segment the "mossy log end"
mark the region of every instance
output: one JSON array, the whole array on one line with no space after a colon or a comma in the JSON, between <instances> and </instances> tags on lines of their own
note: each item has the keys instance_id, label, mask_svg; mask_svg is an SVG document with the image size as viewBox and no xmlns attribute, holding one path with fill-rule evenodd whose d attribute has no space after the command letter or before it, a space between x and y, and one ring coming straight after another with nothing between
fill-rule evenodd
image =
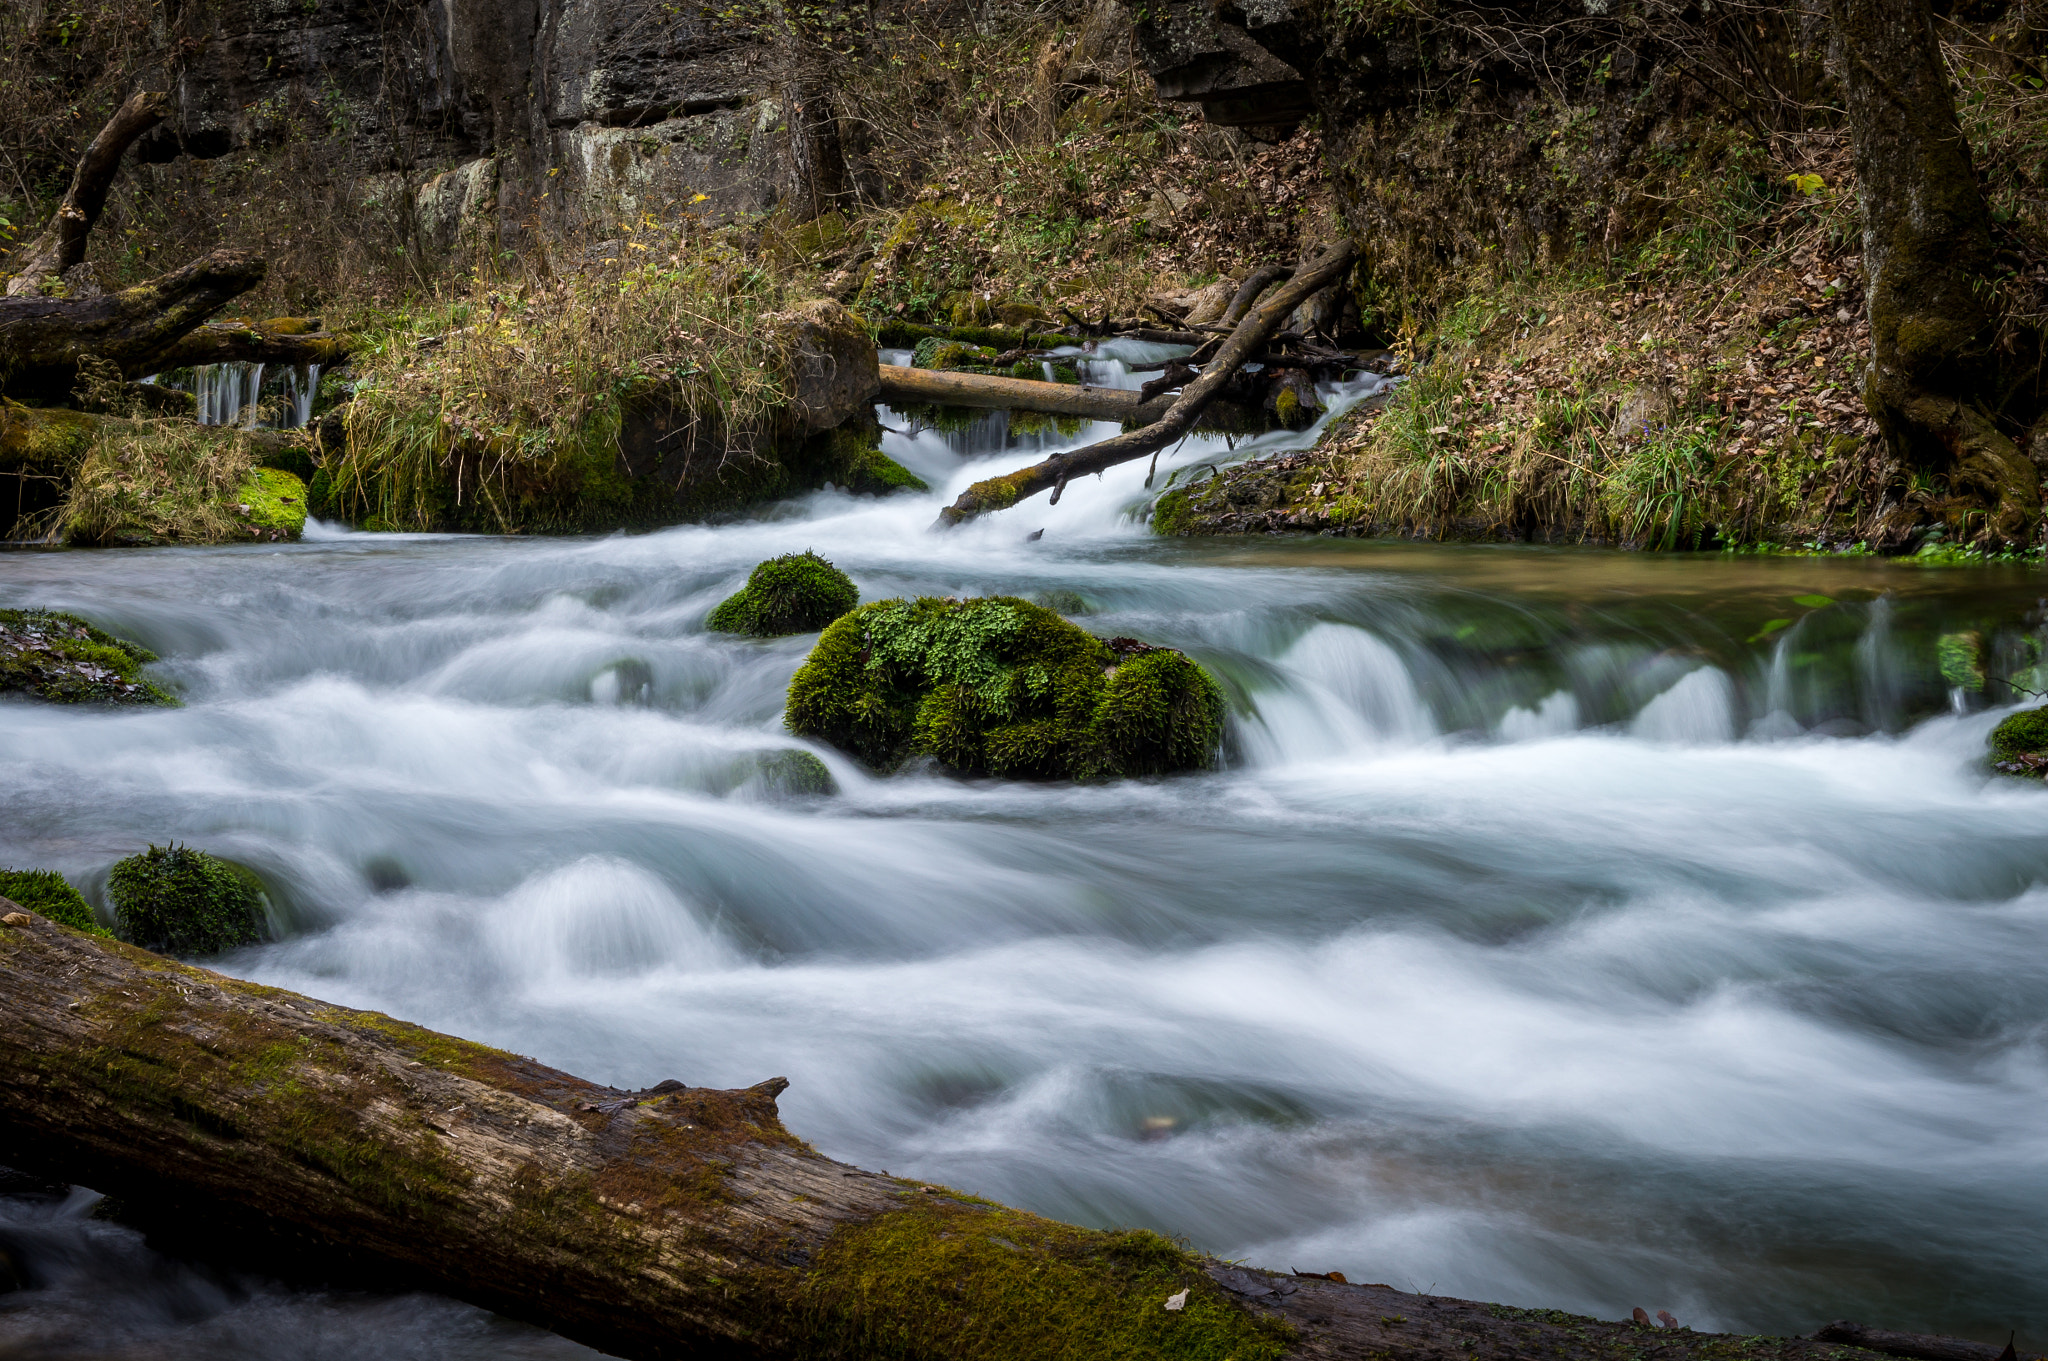
<instances>
[{"instance_id":1,"label":"mossy log end","mask_svg":"<svg viewBox=\"0 0 2048 1361\"><path fill-rule=\"evenodd\" d=\"M785 1130L775 1109L781 1078L733 1091L668 1083L629 1093L387 1017L241 981L65 927L0 900L0 966L9 982L9 1024L0 1030L0 1138L9 1165L121 1196L134 1213L212 1242L238 1241L269 1261L338 1264L453 1295L626 1357L1111 1358L1272 1361L1285 1357L1625 1361L1651 1346L1668 1361L1846 1361L1873 1356L1855 1347L1648 1328L1237 1268L1190 1254L1152 1233L1081 1230L943 1189L865 1172L820 1155Z\"/></svg>"},{"instance_id":2,"label":"mossy log end","mask_svg":"<svg viewBox=\"0 0 2048 1361\"><path fill-rule=\"evenodd\" d=\"M140 377L162 369L176 342L263 280L267 268L263 258L224 248L147 283L96 298L58 299L30 296L0 298L0 381L8 395L60 401L72 391L80 357L93 354L116 363L126 378Z\"/></svg>"},{"instance_id":3,"label":"mossy log end","mask_svg":"<svg viewBox=\"0 0 2048 1361\"><path fill-rule=\"evenodd\" d=\"M1154 453L1181 438L1245 363L1260 353L1299 304L1346 275L1356 257L1356 246L1347 238L1325 249L1293 275L1291 279L1245 315L1193 382L1189 383L1158 418L1143 427L1073 451L1056 454L1028 468L973 484L941 512L937 527L949 527L992 511L1005 509L1039 491L1051 489L1054 503L1069 478L1096 472Z\"/></svg>"}]
</instances>

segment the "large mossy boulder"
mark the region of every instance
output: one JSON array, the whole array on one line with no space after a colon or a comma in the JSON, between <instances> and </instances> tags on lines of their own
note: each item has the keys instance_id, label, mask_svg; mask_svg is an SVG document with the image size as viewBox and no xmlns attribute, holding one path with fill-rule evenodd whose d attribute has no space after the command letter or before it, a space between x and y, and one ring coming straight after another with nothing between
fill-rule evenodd
<instances>
[{"instance_id":1,"label":"large mossy boulder","mask_svg":"<svg viewBox=\"0 0 2048 1361\"><path fill-rule=\"evenodd\" d=\"M110 871L107 896L114 908L119 938L148 949L174 954L211 954L260 940L267 902L262 882L246 868L195 849L173 845L166 847L151 846L146 852L120 861Z\"/></svg>"},{"instance_id":2,"label":"large mossy boulder","mask_svg":"<svg viewBox=\"0 0 2048 1361\"><path fill-rule=\"evenodd\" d=\"M176 704L174 697L140 675L140 668L157 660L156 654L134 643L115 638L74 615L51 611L0 609L0 692L21 692L55 703Z\"/></svg>"},{"instance_id":3,"label":"large mossy boulder","mask_svg":"<svg viewBox=\"0 0 2048 1361\"><path fill-rule=\"evenodd\" d=\"M861 607L828 627L791 682L785 721L793 732L831 743L878 770L890 770L912 756L928 756L957 772L1013 778L1089 780L1160 774L1211 766L1219 750L1224 709L1220 690L1200 666L1177 651L1121 638L1103 641L1041 606L1009 596L959 600L930 598L885 600Z\"/></svg>"},{"instance_id":4,"label":"large mossy boulder","mask_svg":"<svg viewBox=\"0 0 2048 1361\"><path fill-rule=\"evenodd\" d=\"M64 877L55 871L0 869L0 897L60 924L100 936L111 936L98 922L90 905Z\"/></svg>"},{"instance_id":5,"label":"large mossy boulder","mask_svg":"<svg viewBox=\"0 0 2048 1361\"><path fill-rule=\"evenodd\" d=\"M1995 768L2003 773L2040 778L2048 774L2048 705L2009 715L1994 728L1988 739Z\"/></svg>"},{"instance_id":6,"label":"large mossy boulder","mask_svg":"<svg viewBox=\"0 0 2048 1361\"><path fill-rule=\"evenodd\" d=\"M820 630L853 609L858 604L859 590L849 577L826 560L808 550L800 554L787 554L756 565L743 588L714 608L706 623L711 630L760 637L773 637Z\"/></svg>"}]
</instances>

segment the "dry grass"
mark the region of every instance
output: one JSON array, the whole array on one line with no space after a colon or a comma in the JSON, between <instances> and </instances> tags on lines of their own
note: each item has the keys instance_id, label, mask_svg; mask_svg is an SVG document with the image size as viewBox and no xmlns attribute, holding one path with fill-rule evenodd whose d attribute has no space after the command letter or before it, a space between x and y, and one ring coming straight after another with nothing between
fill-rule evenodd
<instances>
[{"instance_id":1,"label":"dry grass","mask_svg":"<svg viewBox=\"0 0 2048 1361\"><path fill-rule=\"evenodd\" d=\"M57 517L69 541L83 545L120 542L215 543L248 537L247 522L234 509L234 496L256 462L254 442L245 431L203 427L186 419L105 421L94 444L82 462Z\"/></svg>"},{"instance_id":2,"label":"dry grass","mask_svg":"<svg viewBox=\"0 0 2048 1361\"><path fill-rule=\"evenodd\" d=\"M343 451L328 466L333 501L349 516L401 528L426 528L442 521L452 505L471 520L508 528L526 518L517 508L552 495L593 494L593 482L611 477L621 428L632 402L660 399L685 419L680 441L722 441L729 458L750 457L783 402L783 380L761 319L786 299L785 282L745 249L738 234L662 225L650 219L622 225L620 237L580 259L557 252L523 281L477 278L448 287L433 305L390 317L362 318L375 337L354 362L358 379Z\"/></svg>"}]
</instances>

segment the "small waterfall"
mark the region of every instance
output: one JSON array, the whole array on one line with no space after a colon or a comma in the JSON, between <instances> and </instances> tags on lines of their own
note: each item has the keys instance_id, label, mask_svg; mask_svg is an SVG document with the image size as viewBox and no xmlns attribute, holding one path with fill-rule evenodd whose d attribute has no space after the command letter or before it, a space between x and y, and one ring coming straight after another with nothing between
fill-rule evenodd
<instances>
[{"instance_id":1,"label":"small waterfall","mask_svg":"<svg viewBox=\"0 0 2048 1361\"><path fill-rule=\"evenodd\" d=\"M250 361L231 361L219 364L195 366L192 376L200 424L220 426L237 425L254 428L273 424L263 416L262 405L267 364ZM272 378L273 394L282 400L276 428L295 428L308 424L319 383L321 365L306 364L286 367Z\"/></svg>"}]
</instances>

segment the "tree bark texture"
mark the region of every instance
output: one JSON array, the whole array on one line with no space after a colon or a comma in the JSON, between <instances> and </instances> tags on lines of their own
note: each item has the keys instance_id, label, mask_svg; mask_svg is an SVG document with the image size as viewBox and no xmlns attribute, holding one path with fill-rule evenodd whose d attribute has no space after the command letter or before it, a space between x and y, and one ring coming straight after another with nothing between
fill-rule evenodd
<instances>
[{"instance_id":1,"label":"tree bark texture","mask_svg":"<svg viewBox=\"0 0 2048 1361\"><path fill-rule=\"evenodd\" d=\"M1192 1255L1149 1233L1080 1230L940 1188L866 1172L821 1156L785 1130L775 1109L781 1078L736 1091L689 1087L672 1080L630 1093L399 1021L232 978L53 924L0 898L0 972L9 1018L0 1031L0 1159L26 1172L101 1189L201 1240L240 1241L272 1262L347 1263L410 1287L436 1289L629 1358L878 1357L964 1361L1399 1359L1406 1361L1636 1361L1649 1350L1668 1361L1867 1361L1871 1353L1807 1340L1743 1338L1591 1320L1228 1265Z\"/></svg>"},{"instance_id":2,"label":"tree bark texture","mask_svg":"<svg viewBox=\"0 0 2048 1361\"><path fill-rule=\"evenodd\" d=\"M1948 475L1955 490L1988 508L1990 536L2009 542L2029 541L2041 507L2037 470L1995 422L2001 399L2001 363L1994 347L1999 321L1992 288L1993 249L1990 217L1958 118L1927 0L1831 0L1864 219L1864 262L1874 358L1865 382L1865 403L1895 455L1909 467Z\"/></svg>"},{"instance_id":3,"label":"tree bark texture","mask_svg":"<svg viewBox=\"0 0 2048 1361\"><path fill-rule=\"evenodd\" d=\"M1343 276L1355 258L1355 245L1348 238L1323 251L1264 302L1246 315L1204 368L1201 376L1187 386L1162 417L1146 426L1077 450L1057 454L1029 468L974 484L941 513L940 524L947 527L992 511L1004 509L1044 489L1057 493L1071 477L1100 471L1160 450L1182 437L1243 364L1258 354L1302 301Z\"/></svg>"},{"instance_id":4,"label":"tree bark texture","mask_svg":"<svg viewBox=\"0 0 2048 1361\"><path fill-rule=\"evenodd\" d=\"M8 297L34 294L47 276L58 276L83 261L89 234L101 214L121 160L129 145L168 115L170 106L167 94L139 92L127 99L92 141L76 167L72 180L52 219L41 234L6 261L13 272L6 291Z\"/></svg>"},{"instance_id":5,"label":"tree bark texture","mask_svg":"<svg viewBox=\"0 0 2048 1361\"><path fill-rule=\"evenodd\" d=\"M883 365L881 369L881 400L894 404L931 403L992 409L1007 409L1126 422L1158 418L1172 403L1158 402L1149 414L1137 391L996 376Z\"/></svg>"},{"instance_id":6,"label":"tree bark texture","mask_svg":"<svg viewBox=\"0 0 2048 1361\"><path fill-rule=\"evenodd\" d=\"M265 260L225 248L147 283L96 298L70 300L25 296L0 299L0 389L13 396L61 400L70 393L81 356L96 355L118 364L125 377L136 378L161 370L180 339L265 278Z\"/></svg>"}]
</instances>

